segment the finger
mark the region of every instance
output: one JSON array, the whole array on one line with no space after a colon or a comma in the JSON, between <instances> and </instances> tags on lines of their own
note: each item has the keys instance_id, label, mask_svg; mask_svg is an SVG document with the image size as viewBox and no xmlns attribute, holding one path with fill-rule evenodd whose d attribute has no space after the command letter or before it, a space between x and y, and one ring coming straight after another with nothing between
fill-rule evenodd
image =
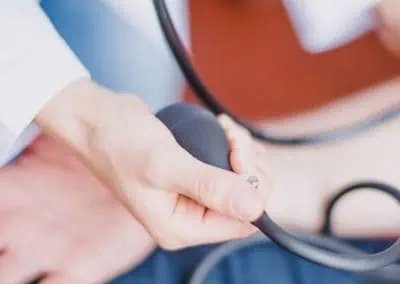
<instances>
[{"instance_id":1,"label":"finger","mask_svg":"<svg viewBox=\"0 0 400 284\"><path fill-rule=\"evenodd\" d=\"M253 146L252 139L248 131L234 122L227 115L223 115L218 118L220 123L224 129L229 141L230 151L231 149L230 159L231 165L233 169L236 173L243 174L255 174L255 150Z\"/></svg>"},{"instance_id":2,"label":"finger","mask_svg":"<svg viewBox=\"0 0 400 284\"><path fill-rule=\"evenodd\" d=\"M378 34L381 40L387 49L393 53L397 56L400 56L400 1L396 0L379 0L376 8L379 20L378 23Z\"/></svg>"},{"instance_id":3,"label":"finger","mask_svg":"<svg viewBox=\"0 0 400 284\"><path fill-rule=\"evenodd\" d=\"M241 238L246 237L256 232L257 228L248 223L223 215L215 211L205 209L195 202L195 201L188 199L186 203L180 202L175 210L174 215L171 221L176 224L175 228L181 236L185 236L186 244L191 245L197 245L221 242ZM199 218L188 218L188 207L192 207L191 211L202 211Z\"/></svg>"},{"instance_id":4,"label":"finger","mask_svg":"<svg viewBox=\"0 0 400 284\"><path fill-rule=\"evenodd\" d=\"M41 271L38 267L38 264L33 261L26 260L21 259L11 253L6 253L0 257L0 283L5 284L9 284L28 283L39 276Z\"/></svg>"},{"instance_id":5,"label":"finger","mask_svg":"<svg viewBox=\"0 0 400 284\"><path fill-rule=\"evenodd\" d=\"M226 216L205 208L192 199L181 195L175 206L173 214L166 213L162 205L160 207L160 202L153 198L147 198L148 195L146 191L146 196L141 196L143 201L147 199L148 207L144 213L148 227L154 238L161 247L168 250L175 250L196 245L216 243L246 237L258 230L247 222L243 222L237 219ZM149 216L153 216L153 220L149 220Z\"/></svg>"},{"instance_id":6,"label":"finger","mask_svg":"<svg viewBox=\"0 0 400 284\"><path fill-rule=\"evenodd\" d=\"M242 173L254 167L255 155L255 150L253 146L253 140L248 130L241 126L235 123L232 119L225 115L221 115L218 119L221 125L224 129L229 142L231 153L230 159L233 170L237 173Z\"/></svg>"},{"instance_id":7,"label":"finger","mask_svg":"<svg viewBox=\"0 0 400 284\"><path fill-rule=\"evenodd\" d=\"M230 148L230 162L234 172L247 176L252 175L259 175L260 173L257 168L255 161L256 159L255 154L255 150L253 146L253 141L250 133L248 130L234 122L228 115L222 115L217 118L220 124L224 130L228 139ZM264 202L265 205L265 199L264 201L266 195L260 192L257 193L251 192L249 193L257 199L257 203ZM257 208L255 208L255 212L250 214L257 216ZM239 202L239 207L241 206L240 201ZM246 217L243 219L248 220ZM229 216L235 216L234 214ZM249 204L250 207L250 201Z\"/></svg>"},{"instance_id":8,"label":"finger","mask_svg":"<svg viewBox=\"0 0 400 284\"><path fill-rule=\"evenodd\" d=\"M222 215L217 212L208 210L204 216L202 221L200 225L199 223L198 230L199 234L205 242L201 243L200 242L197 244L205 244L215 242L220 242L229 241L234 239L238 239L247 237L257 232L258 230L256 227L248 223L244 223L238 220Z\"/></svg>"},{"instance_id":9,"label":"finger","mask_svg":"<svg viewBox=\"0 0 400 284\"><path fill-rule=\"evenodd\" d=\"M208 209L198 203L191 198L171 192L152 189L140 190L135 196L138 206L136 216L145 226L156 242L165 249L172 250L180 249L185 247L202 244L215 243L247 236L257 230L247 222L232 218Z\"/></svg>"},{"instance_id":10,"label":"finger","mask_svg":"<svg viewBox=\"0 0 400 284\"><path fill-rule=\"evenodd\" d=\"M253 140L248 130L234 122L232 119L225 115L222 115L218 118L220 123L229 137L229 142L231 150L230 159L233 170L237 173L246 181L250 178L257 178L258 182L258 187L259 193L263 196L263 200L266 201L269 192L271 187L270 179L266 169L268 160L265 155L265 149L259 149Z\"/></svg>"},{"instance_id":11,"label":"finger","mask_svg":"<svg viewBox=\"0 0 400 284\"><path fill-rule=\"evenodd\" d=\"M254 221L260 216L263 210L263 202L262 198L249 184L244 181L237 175L233 173L207 165L194 158L183 149L181 149L172 154L169 159L163 159L164 161L158 165L157 175L154 176L160 181L160 177L164 175L164 181L159 183L159 188L165 188L171 191L177 192L192 198L204 206L226 215L248 221Z\"/></svg>"}]
</instances>

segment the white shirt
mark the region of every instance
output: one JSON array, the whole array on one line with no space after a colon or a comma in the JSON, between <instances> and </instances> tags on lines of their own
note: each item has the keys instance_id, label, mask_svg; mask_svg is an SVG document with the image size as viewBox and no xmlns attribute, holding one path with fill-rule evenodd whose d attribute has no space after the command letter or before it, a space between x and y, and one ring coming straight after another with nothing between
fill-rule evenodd
<instances>
[{"instance_id":1,"label":"white shirt","mask_svg":"<svg viewBox=\"0 0 400 284\"><path fill-rule=\"evenodd\" d=\"M0 166L4 165L11 158L28 144L39 131L32 123L34 118L51 98L70 83L80 78L90 76L86 70L56 31L36 0L0 0L0 7Z\"/></svg>"}]
</instances>

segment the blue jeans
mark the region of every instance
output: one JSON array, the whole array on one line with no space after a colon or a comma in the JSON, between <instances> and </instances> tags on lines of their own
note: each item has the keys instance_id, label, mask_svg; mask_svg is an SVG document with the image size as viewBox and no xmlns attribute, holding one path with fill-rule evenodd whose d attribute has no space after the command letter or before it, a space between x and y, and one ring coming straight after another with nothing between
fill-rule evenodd
<instances>
[{"instance_id":1,"label":"blue jeans","mask_svg":"<svg viewBox=\"0 0 400 284\"><path fill-rule=\"evenodd\" d=\"M182 79L173 61L165 64L163 70L159 70L160 61L153 54L160 54L162 60L172 60L157 46L152 46L137 48L137 42L146 39L136 35L135 40L131 35L133 27L128 25L103 5L102 1L62 0L44 0L41 4L59 32L89 70L94 80L107 87L116 91L136 93L155 110L178 100L182 85L178 82ZM210 273L207 283L228 283L232 284L239 283L305 284L359 284L367 282L351 275L316 266L289 255L273 245L259 245L236 253L221 263ZM175 252L167 252L158 250L145 261L141 266L112 282L116 284L134 283L139 284L155 283L164 284L172 284L187 283L194 270L199 263L216 246L206 246ZM379 248L382 244L375 242L358 242L359 246L373 250ZM151 1L149 0L128 0L132 1Z\"/></svg>"},{"instance_id":2,"label":"blue jeans","mask_svg":"<svg viewBox=\"0 0 400 284\"><path fill-rule=\"evenodd\" d=\"M281 250L272 244L266 244L253 246L233 254L218 264L211 272L206 280L205 284L221 284L225 283L234 284L241 284L245 283L258 284L322 284L367 284L376 283L348 273L336 271L318 266L302 260ZM156 284L186 284L201 260L215 248L215 246L206 246L175 252L167 252L158 250L146 261L141 266L112 282L114 284L126 284L130 283L141 284L153 283ZM376 252L386 248L388 244L384 242L366 241L353 241L352 243L358 247L370 252Z\"/></svg>"}]
</instances>

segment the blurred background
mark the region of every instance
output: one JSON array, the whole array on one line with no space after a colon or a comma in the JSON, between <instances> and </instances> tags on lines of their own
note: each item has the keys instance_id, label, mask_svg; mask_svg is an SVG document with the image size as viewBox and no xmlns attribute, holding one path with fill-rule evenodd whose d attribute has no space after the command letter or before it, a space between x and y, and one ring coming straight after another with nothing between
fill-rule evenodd
<instances>
[{"instance_id":1,"label":"blurred background","mask_svg":"<svg viewBox=\"0 0 400 284\"><path fill-rule=\"evenodd\" d=\"M248 118L259 118L283 116L317 107L335 98L345 96L357 90L365 88L400 74L400 62L393 57L383 48L374 34L370 34L347 46L325 54L314 55L307 53L301 48L283 7L280 0L190 0L191 38L192 48L196 64L204 78L220 99L236 112ZM192 98L188 90L187 97Z\"/></svg>"},{"instance_id":2,"label":"blurred background","mask_svg":"<svg viewBox=\"0 0 400 284\"><path fill-rule=\"evenodd\" d=\"M245 117L254 119L273 118L315 108L336 98L348 95L352 92L373 85L400 74L400 63L384 49L372 33L347 46L325 54L310 54L301 49L280 0L168 0L169 5L179 31L187 46L191 48L196 67L219 99L235 112ZM41 3L58 30L90 70L95 79L110 88L119 91L136 93L156 110L180 98L184 82L164 42L157 23L151 1L125 1L119 0L87 1L71 0L67 1L45 0ZM195 101L189 89L185 91L185 99ZM104 7L109 5L114 6L114 13ZM141 14L137 13L139 5Z\"/></svg>"}]
</instances>

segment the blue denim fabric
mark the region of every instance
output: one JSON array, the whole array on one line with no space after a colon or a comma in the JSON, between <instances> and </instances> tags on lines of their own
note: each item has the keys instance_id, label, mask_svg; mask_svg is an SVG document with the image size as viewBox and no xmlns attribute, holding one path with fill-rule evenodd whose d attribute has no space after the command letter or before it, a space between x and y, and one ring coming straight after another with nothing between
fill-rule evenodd
<instances>
[{"instance_id":1,"label":"blue denim fabric","mask_svg":"<svg viewBox=\"0 0 400 284\"><path fill-rule=\"evenodd\" d=\"M235 253L224 260L216 266L210 274L205 284L242 284L246 283L257 284L358 284L378 284L348 273L336 271L309 263L285 252L271 244L254 246ZM140 266L134 270L116 279L112 284L146 284L150 283L157 284L186 284L201 260L209 254L216 246L206 246L204 247L193 248L175 252L167 252L158 250L146 261ZM372 241L353 241L352 243L366 251L371 252L377 252L387 247L388 243Z\"/></svg>"}]
</instances>

